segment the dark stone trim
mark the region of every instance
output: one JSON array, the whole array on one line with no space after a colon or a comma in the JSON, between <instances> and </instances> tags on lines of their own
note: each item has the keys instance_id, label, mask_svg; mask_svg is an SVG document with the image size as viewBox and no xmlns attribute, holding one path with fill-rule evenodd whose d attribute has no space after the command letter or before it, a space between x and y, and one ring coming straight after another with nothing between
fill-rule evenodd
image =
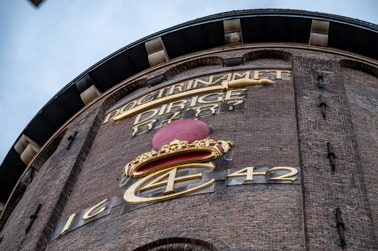
<instances>
[{"instance_id":1,"label":"dark stone trim","mask_svg":"<svg viewBox=\"0 0 378 251\"><path fill-rule=\"evenodd\" d=\"M378 68L361 62L352 60L342 59L344 60L340 60L340 66L344 68L352 69L361 71L374 76L377 77L378 77Z\"/></svg>"},{"instance_id":2,"label":"dark stone trim","mask_svg":"<svg viewBox=\"0 0 378 251\"><path fill-rule=\"evenodd\" d=\"M205 57L203 58L199 58L182 63L171 68L165 72L165 76L166 76L168 80L172 78L176 75L182 72L199 67L203 66L212 65L223 65L223 61L221 57Z\"/></svg>"},{"instance_id":3,"label":"dark stone trim","mask_svg":"<svg viewBox=\"0 0 378 251\"><path fill-rule=\"evenodd\" d=\"M269 49L265 50L259 50L253 51L243 55L244 61L249 61L261 59L279 59L283 60L288 61L291 63L293 58L291 53L286 51L280 50L274 50Z\"/></svg>"},{"instance_id":4,"label":"dark stone trim","mask_svg":"<svg viewBox=\"0 0 378 251\"><path fill-rule=\"evenodd\" d=\"M171 238L161 239L157 240L142 246L138 248L133 250L134 251L155 250L153 251L162 250L186 250L184 251L191 250L216 250L214 246L211 244L207 242L202 240L185 238L179 237L173 237L175 238Z\"/></svg>"}]
</instances>

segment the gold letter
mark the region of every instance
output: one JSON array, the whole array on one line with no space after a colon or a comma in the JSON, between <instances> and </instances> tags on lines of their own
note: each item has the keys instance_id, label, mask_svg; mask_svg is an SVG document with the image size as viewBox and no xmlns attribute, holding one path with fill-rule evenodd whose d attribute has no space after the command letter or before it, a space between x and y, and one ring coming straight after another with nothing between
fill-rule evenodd
<instances>
[{"instance_id":1,"label":"gold letter","mask_svg":"<svg viewBox=\"0 0 378 251\"><path fill-rule=\"evenodd\" d=\"M230 100L234 100L243 99L244 97L245 96L240 97L240 95L243 93L241 92L248 90L246 89L237 89L235 90L231 90L226 92L225 99L223 100L227 101Z\"/></svg>"},{"instance_id":2,"label":"gold letter","mask_svg":"<svg viewBox=\"0 0 378 251\"><path fill-rule=\"evenodd\" d=\"M161 98L163 95L164 91L170 88L171 87L164 87L166 88L159 89L159 93L157 97L157 99Z\"/></svg>"},{"instance_id":3,"label":"gold letter","mask_svg":"<svg viewBox=\"0 0 378 251\"><path fill-rule=\"evenodd\" d=\"M213 85L219 82L222 83L224 80L231 81L232 74L230 73L231 74L227 74L218 79L211 84Z\"/></svg>"},{"instance_id":4,"label":"gold letter","mask_svg":"<svg viewBox=\"0 0 378 251\"><path fill-rule=\"evenodd\" d=\"M136 120L135 119L134 125L135 125L145 122L153 117L157 114L159 110L157 109L150 109L152 110L145 111L137 115ZM140 121L141 117L146 114L151 113L152 111L152 115L151 115L144 119Z\"/></svg>"},{"instance_id":5,"label":"gold letter","mask_svg":"<svg viewBox=\"0 0 378 251\"><path fill-rule=\"evenodd\" d=\"M183 91L182 89L184 85L184 83L182 83L178 84L172 85L168 93L168 96L174 94L174 91L177 90L179 91L179 93Z\"/></svg>"},{"instance_id":6,"label":"gold letter","mask_svg":"<svg viewBox=\"0 0 378 251\"><path fill-rule=\"evenodd\" d=\"M216 110L219 106L219 104L211 104L207 105L196 107L191 108L195 111L196 111L196 115L195 113L196 118L198 118L200 113L202 112L202 109L206 108L210 108L211 114L212 115L216 113Z\"/></svg>"},{"instance_id":7,"label":"gold letter","mask_svg":"<svg viewBox=\"0 0 378 251\"><path fill-rule=\"evenodd\" d=\"M191 81L188 81L188 83L186 87L185 91L192 89L193 80L189 80Z\"/></svg>"},{"instance_id":8,"label":"gold letter","mask_svg":"<svg viewBox=\"0 0 378 251\"><path fill-rule=\"evenodd\" d=\"M131 128L134 130L132 134L133 138L135 135L138 131L140 126L147 125L148 125L148 131L151 130L154 124L157 120L156 119L152 119L152 120L145 121L136 125L134 124L135 125Z\"/></svg>"},{"instance_id":9,"label":"gold letter","mask_svg":"<svg viewBox=\"0 0 378 251\"><path fill-rule=\"evenodd\" d=\"M203 104L210 103L215 103L219 102L223 100L223 93L210 93L212 94L208 94L203 96L199 98L198 102ZM210 96L214 96L212 95L216 95L220 96L216 99L218 100L208 100L210 101L203 100L206 98Z\"/></svg>"},{"instance_id":10,"label":"gold letter","mask_svg":"<svg viewBox=\"0 0 378 251\"><path fill-rule=\"evenodd\" d=\"M248 167L246 168L245 168L229 175L226 177L241 177L245 176L246 177L245 181L253 181L253 175L266 175L266 172L252 172L254 171L254 167Z\"/></svg>"},{"instance_id":11,"label":"gold letter","mask_svg":"<svg viewBox=\"0 0 378 251\"><path fill-rule=\"evenodd\" d=\"M196 102L197 102L199 96L194 96L193 98L192 96L191 102L189 107L193 107L196 106Z\"/></svg>"},{"instance_id":12,"label":"gold letter","mask_svg":"<svg viewBox=\"0 0 378 251\"><path fill-rule=\"evenodd\" d=\"M121 110L117 109L113 111L108 114L104 122L102 123L105 124L111 120L121 112L119 111Z\"/></svg>"},{"instance_id":13,"label":"gold letter","mask_svg":"<svg viewBox=\"0 0 378 251\"><path fill-rule=\"evenodd\" d=\"M126 112L125 111L127 107L128 109L126 110L129 110L135 107L137 103L137 101L135 100L133 101L132 101L128 103L124 106L121 108L120 113ZM131 106L129 109L128 106L131 105Z\"/></svg>"},{"instance_id":14,"label":"gold letter","mask_svg":"<svg viewBox=\"0 0 378 251\"><path fill-rule=\"evenodd\" d=\"M156 179L152 182L140 189L141 192L145 191L162 186L166 185L166 189L164 193L163 192L164 195L171 194L175 192L174 187L177 172L177 168L173 168L172 170L162 175L158 178ZM194 179L201 178L202 176L202 174L196 174L195 176L191 175L192 176L185 176L188 177L193 177ZM162 181L167 178L168 178L167 181Z\"/></svg>"},{"instance_id":15,"label":"gold letter","mask_svg":"<svg viewBox=\"0 0 378 251\"><path fill-rule=\"evenodd\" d=\"M181 107L179 108L184 109L187 102L187 100L179 100L177 101L171 102L168 106L166 113L166 114L171 112L171 109L175 107Z\"/></svg>"},{"instance_id":16,"label":"gold letter","mask_svg":"<svg viewBox=\"0 0 378 251\"><path fill-rule=\"evenodd\" d=\"M74 219L76 216L76 214L72 214L68 219L63 229L59 235L61 236L65 234L70 228Z\"/></svg>"},{"instance_id":17,"label":"gold letter","mask_svg":"<svg viewBox=\"0 0 378 251\"><path fill-rule=\"evenodd\" d=\"M214 76L210 76L209 79L209 81L208 82L200 79L195 79L194 82L193 88L197 88L198 84L199 83L200 83L206 86L212 85L215 83L212 83L213 79Z\"/></svg>"},{"instance_id":18,"label":"gold letter","mask_svg":"<svg viewBox=\"0 0 378 251\"><path fill-rule=\"evenodd\" d=\"M234 73L232 79L232 80L236 80L236 77L240 77L238 78L241 79L244 77L244 79L249 79L250 75L250 71L249 71L245 72L245 73L241 75L237 73Z\"/></svg>"},{"instance_id":19,"label":"gold letter","mask_svg":"<svg viewBox=\"0 0 378 251\"><path fill-rule=\"evenodd\" d=\"M176 120L182 118L178 115L180 115L180 111L176 112L175 112L173 116L169 119L165 120L162 121L162 124L166 123L169 124L174 120Z\"/></svg>"},{"instance_id":20,"label":"gold letter","mask_svg":"<svg viewBox=\"0 0 378 251\"><path fill-rule=\"evenodd\" d=\"M157 93L159 91L155 91L150 93L149 93L145 95L141 98L138 100L137 104L140 105L147 102L151 101L151 99L145 101L143 100Z\"/></svg>"},{"instance_id":21,"label":"gold letter","mask_svg":"<svg viewBox=\"0 0 378 251\"><path fill-rule=\"evenodd\" d=\"M102 201L93 207L88 210L83 216L82 218L83 220L87 220L96 216L100 214L104 211L105 211L106 207L101 208L97 213L90 215L91 213L99 207L104 204L109 200L107 199L106 199Z\"/></svg>"},{"instance_id":22,"label":"gold letter","mask_svg":"<svg viewBox=\"0 0 378 251\"><path fill-rule=\"evenodd\" d=\"M260 74L260 72L268 72L266 71L254 71L254 79L257 80L262 79L260 77L264 75ZM270 77L264 77L263 78L267 79Z\"/></svg>"},{"instance_id":23,"label":"gold letter","mask_svg":"<svg viewBox=\"0 0 378 251\"><path fill-rule=\"evenodd\" d=\"M285 71L277 70L276 72L277 76L276 74L276 79L281 80L282 78L282 74L280 73L287 73L288 78L290 75L290 71Z\"/></svg>"},{"instance_id":24,"label":"gold letter","mask_svg":"<svg viewBox=\"0 0 378 251\"><path fill-rule=\"evenodd\" d=\"M160 111L158 115L159 116L165 115L164 114L165 110L167 106L167 104L163 104L161 108L160 107Z\"/></svg>"},{"instance_id":25,"label":"gold letter","mask_svg":"<svg viewBox=\"0 0 378 251\"><path fill-rule=\"evenodd\" d=\"M193 188L183 191L174 194L174 184L185 181L194 179L198 179L202 177L202 173L180 177L176 177L176 169L193 168L207 168L214 171L214 167L212 164L196 163L194 164L186 164L175 167L168 169L161 170L157 172L151 174L141 179L128 188L124 194L123 198L127 203L134 204L141 204L157 202L180 197L186 195L190 194L203 189L209 186L215 182L214 178L208 182ZM149 190L160 186L167 186L163 196L153 197L139 197L135 195L138 190L143 191ZM154 178L158 178L156 180L141 189L142 186L146 184ZM161 181L166 178L168 178L168 181ZM169 195L165 195L166 192Z\"/></svg>"}]
</instances>

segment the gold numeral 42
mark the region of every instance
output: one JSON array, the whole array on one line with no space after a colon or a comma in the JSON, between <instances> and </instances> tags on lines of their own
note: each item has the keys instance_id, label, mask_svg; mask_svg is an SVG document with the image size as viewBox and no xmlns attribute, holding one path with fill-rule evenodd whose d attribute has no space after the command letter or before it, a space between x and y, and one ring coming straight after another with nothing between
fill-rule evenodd
<instances>
[{"instance_id":1,"label":"gold numeral 42","mask_svg":"<svg viewBox=\"0 0 378 251\"><path fill-rule=\"evenodd\" d=\"M290 172L276 177L269 178L268 181L291 181L293 182L298 179L295 177L298 173L298 169L291 167L287 167L281 166L283 167L274 167L268 170L267 172L277 171L279 170L288 171ZM266 172L254 172L254 167L247 167L238 171L228 175L227 177L246 177L245 181L254 181L253 177L259 175L266 175Z\"/></svg>"}]
</instances>

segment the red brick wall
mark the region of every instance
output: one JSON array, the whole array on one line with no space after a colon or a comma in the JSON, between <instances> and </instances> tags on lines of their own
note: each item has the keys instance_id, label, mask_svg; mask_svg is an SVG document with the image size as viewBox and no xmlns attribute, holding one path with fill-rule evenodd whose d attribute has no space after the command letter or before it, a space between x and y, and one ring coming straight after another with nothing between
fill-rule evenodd
<instances>
[{"instance_id":1,"label":"red brick wall","mask_svg":"<svg viewBox=\"0 0 378 251\"><path fill-rule=\"evenodd\" d=\"M32 182L27 188L22 198L9 219L1 233L3 237L0 247L1 250L41 250L45 249L52 233L59 220L63 209L70 195L90 149L98 127L99 117L103 117L97 108L93 110L89 110L81 115L69 125L67 130L66 135L70 135L76 130L78 134L77 138L69 151L66 150L66 141L62 140L60 144L50 158L45 162ZM35 213L38 204L42 205L37 217L29 233L26 235L25 230L30 221L30 216Z\"/></svg>"},{"instance_id":2,"label":"red brick wall","mask_svg":"<svg viewBox=\"0 0 378 251\"><path fill-rule=\"evenodd\" d=\"M165 72L168 80L190 75L203 74L208 70L213 71L221 68L221 64L209 64L202 60L167 65L135 80L131 85L118 92L107 95L72 121L67 127L67 131L59 146L43 164L33 182L29 185L2 232L1 250L30 250L47 248L51 250L116 250L120 249L131 250L155 241L185 238L189 240L197 239L222 250L249 248L259 250L281 249L294 250L340 250L340 239L336 225L335 209L340 208L347 229L345 233L348 248L359 250L372 250L377 247L373 223L377 220L376 180L374 173L377 145L377 125L374 107L362 102L368 92L376 103L376 77L359 71L341 68L340 61L343 57L319 52L289 49L274 53L275 49L254 51L243 49L210 55L219 63L219 58L243 57L246 65L293 65L291 80L277 80L275 85L248 87L245 109L199 118L211 126L210 139L233 141L232 161L223 161L219 169L253 166L292 166L301 168L301 184L261 184L226 186L224 181L217 181L213 193L188 196L149 205L122 214L122 205L115 206L110 214L67 233L61 237L49 242L51 234L58 222L62 222L70 216L113 196L122 196L126 188L119 186L124 165L139 155L152 149L151 140L157 129L134 137L130 136L135 116L116 123L112 122L103 125L104 111L124 100L135 94L147 89L145 80ZM24 232L30 216L40 202L43 206L28 236ZM326 145L330 141L337 157L335 172L331 172ZM321 116L319 105L319 95L323 95L328 105L326 120ZM66 150L66 138L75 131L80 132L70 151ZM325 87L320 90L317 86L317 70L324 75Z\"/></svg>"},{"instance_id":3,"label":"red brick wall","mask_svg":"<svg viewBox=\"0 0 378 251\"><path fill-rule=\"evenodd\" d=\"M344 82L353 125L355 131L357 147L360 159L360 169L363 173L365 181L368 196L369 206L372 214L376 240L378 237L378 180L377 176L378 168L377 164L378 162L378 92L378 81L376 76L352 69L345 68L341 69L344 77Z\"/></svg>"},{"instance_id":4,"label":"red brick wall","mask_svg":"<svg viewBox=\"0 0 378 251\"><path fill-rule=\"evenodd\" d=\"M233 187L226 187L224 182L218 182L214 193L181 198L152 205L120 215L114 212L104 220L100 219L93 223L84 226L51 243L49 247L56 249L69 246L73 249L82 247L99 248L104 242L108 244L107 248L124 247L128 250L161 238L176 237L196 238L210 242L218 248L242 247L247 248L269 249L275 247L293 249L304 249L304 235L301 186L288 184L248 185ZM299 166L299 159L293 84L290 80L282 81L278 80L275 86L256 86L248 88L246 109L229 113L224 113L200 118L211 126L211 138L217 140L228 140L234 142L232 167L263 166ZM105 198L120 196L125 192L125 188L119 186L123 166L141 154L151 150L152 137L158 130L154 130L131 138L133 117L116 123L112 122L101 126L89 155L75 186L74 191L62 215L61 220L68 218L71 214L92 206ZM267 62L273 65L282 61L274 59ZM101 234L101 239L94 241L96 234ZM71 237L81 235L79 242ZM202 72L202 68L198 68L197 72ZM192 68L191 73L197 73Z\"/></svg>"},{"instance_id":5,"label":"red brick wall","mask_svg":"<svg viewBox=\"0 0 378 251\"><path fill-rule=\"evenodd\" d=\"M376 247L376 243L367 193L363 170L357 149L356 132L353 125L349 105L344 86L344 80L338 57L320 53L303 53L294 56L294 67L293 71L296 93L300 147L303 179L305 218L307 242L309 250L330 250L341 249L339 233L336 227L336 220L335 209L340 207L345 225L347 229L345 233L347 246L356 250L372 250ZM335 172L331 171L330 161L327 157L327 142L331 143L337 159ZM319 95L323 95L328 106L327 111L327 118L323 120L319 106ZM325 85L322 89L317 87L317 76L316 71L323 71Z\"/></svg>"}]
</instances>

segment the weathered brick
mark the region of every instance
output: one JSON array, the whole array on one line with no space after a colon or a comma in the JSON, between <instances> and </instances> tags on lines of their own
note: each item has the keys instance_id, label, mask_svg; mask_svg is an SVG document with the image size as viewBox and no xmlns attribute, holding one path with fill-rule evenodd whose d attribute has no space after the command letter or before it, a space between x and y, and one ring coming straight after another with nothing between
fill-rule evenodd
<instances>
[{"instance_id":1,"label":"weathered brick","mask_svg":"<svg viewBox=\"0 0 378 251\"><path fill-rule=\"evenodd\" d=\"M22 249L76 250L80 249L99 250L127 250L163 247L170 248L195 249L204 246L210 250L270 250L274 249L299 250L341 250L336 221L335 209L340 208L347 229L345 233L348 247L357 250L374 250L377 246L376 240L378 212L376 165L378 161L375 153L378 149L377 122L377 81L373 66L363 67L348 57L324 52L295 49L281 49L273 47L269 49L242 49L217 52L173 64L167 64L115 89L87 109L70 123L60 141L52 142L55 149L35 159L40 171L27 189L1 233L3 237L0 248L7 250ZM124 213L122 204L113 207L111 213L71 231L51 241L49 239L57 224L105 199L123 195L125 187L120 185L123 167L138 156L152 150L152 139L157 129L132 137L132 127L136 116L116 122L102 123L105 117L104 111L148 90L145 80L163 74L174 84L181 79L188 79L236 71L221 65L224 58L242 57L245 62L241 72L263 66L291 67L291 80L275 80L276 85L247 87L246 108L199 118L211 127L210 139L233 141L232 159L217 160L219 170L241 167L288 166L301 168L301 184L258 184L227 186L223 180L215 181L214 192L183 197L171 200L155 203ZM41 211L29 234L25 236L24 232L30 216L38 203L42 204ZM327 142L331 142L336 156L336 170L332 172L327 154ZM321 116L319 105L319 95L323 95L328 106L326 119ZM79 133L70 150L66 150L66 137L75 131ZM317 87L317 77L321 72L325 83L323 88Z\"/></svg>"}]
</instances>

